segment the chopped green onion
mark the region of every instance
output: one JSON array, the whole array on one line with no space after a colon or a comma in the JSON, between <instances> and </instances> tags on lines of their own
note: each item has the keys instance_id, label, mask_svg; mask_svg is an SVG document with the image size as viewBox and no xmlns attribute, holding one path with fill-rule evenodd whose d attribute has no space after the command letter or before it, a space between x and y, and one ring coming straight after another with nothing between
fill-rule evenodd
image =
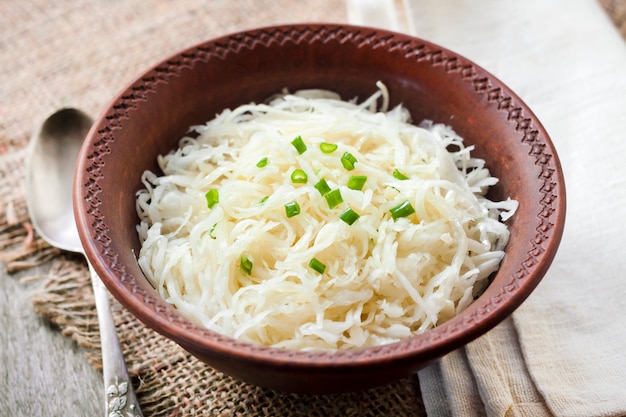
<instances>
[{"instance_id":1,"label":"chopped green onion","mask_svg":"<svg viewBox=\"0 0 626 417\"><path fill-rule=\"evenodd\" d=\"M405 200L404 202L395 207L390 210L390 212L394 220L396 220L399 218L406 217L416 212L415 211L415 210L408 200Z\"/></svg>"},{"instance_id":2,"label":"chopped green onion","mask_svg":"<svg viewBox=\"0 0 626 417\"><path fill-rule=\"evenodd\" d=\"M354 169L354 165L357 161L357 160L353 155L348 152L346 152L342 155L341 160L341 162L345 169L348 170L352 170Z\"/></svg>"},{"instance_id":3,"label":"chopped green onion","mask_svg":"<svg viewBox=\"0 0 626 417\"><path fill-rule=\"evenodd\" d=\"M251 256L247 254L243 254L240 259L240 268L245 274L250 275L251 275L252 270L253 266L253 261Z\"/></svg>"},{"instance_id":4,"label":"chopped green onion","mask_svg":"<svg viewBox=\"0 0 626 417\"><path fill-rule=\"evenodd\" d=\"M285 208L287 217L290 218L299 214L300 214L300 207L298 203L294 201L289 203L285 204Z\"/></svg>"},{"instance_id":5,"label":"chopped green onion","mask_svg":"<svg viewBox=\"0 0 626 417\"><path fill-rule=\"evenodd\" d=\"M394 169L393 173L393 177L399 180L406 180L410 178L408 177L402 173L397 169Z\"/></svg>"},{"instance_id":6,"label":"chopped green onion","mask_svg":"<svg viewBox=\"0 0 626 417\"><path fill-rule=\"evenodd\" d=\"M324 274L326 267L326 265L322 263L322 262L315 258L312 258L310 262L309 263L309 267L314 270L320 274Z\"/></svg>"},{"instance_id":7,"label":"chopped green onion","mask_svg":"<svg viewBox=\"0 0 626 417\"><path fill-rule=\"evenodd\" d=\"M350 208L348 208L339 216L341 220L348 224L349 225L351 225L355 222L360 218L359 214Z\"/></svg>"},{"instance_id":8,"label":"chopped green onion","mask_svg":"<svg viewBox=\"0 0 626 417\"><path fill-rule=\"evenodd\" d=\"M213 234L217 225L217 223L214 223L209 232L209 236L213 239L216 239L215 235Z\"/></svg>"},{"instance_id":9,"label":"chopped green onion","mask_svg":"<svg viewBox=\"0 0 626 417\"><path fill-rule=\"evenodd\" d=\"M266 157L264 157L258 161L256 165L257 167L261 168L266 166L268 162L268 158Z\"/></svg>"},{"instance_id":10,"label":"chopped green onion","mask_svg":"<svg viewBox=\"0 0 626 417\"><path fill-rule=\"evenodd\" d=\"M357 175L359 176L351 176L348 181L347 183L347 187L354 190L362 190L364 185L367 180L367 176Z\"/></svg>"},{"instance_id":11,"label":"chopped green onion","mask_svg":"<svg viewBox=\"0 0 626 417\"><path fill-rule=\"evenodd\" d=\"M331 190L330 186L328 185L326 181L322 178L319 182L314 185L314 189L315 187L320 193L323 196L330 192Z\"/></svg>"},{"instance_id":12,"label":"chopped green onion","mask_svg":"<svg viewBox=\"0 0 626 417\"><path fill-rule=\"evenodd\" d=\"M301 136L297 136L291 143L296 149L300 155L304 153L307 149L307 147L303 140Z\"/></svg>"},{"instance_id":13,"label":"chopped green onion","mask_svg":"<svg viewBox=\"0 0 626 417\"><path fill-rule=\"evenodd\" d=\"M304 171L300 169L297 169L292 172L291 177L291 181L294 183L306 183L308 179L307 175Z\"/></svg>"},{"instance_id":14,"label":"chopped green onion","mask_svg":"<svg viewBox=\"0 0 626 417\"><path fill-rule=\"evenodd\" d=\"M207 202L208 208L212 209L215 205L219 203L219 193L217 189L210 189L205 195L206 200Z\"/></svg>"},{"instance_id":15,"label":"chopped green onion","mask_svg":"<svg viewBox=\"0 0 626 417\"><path fill-rule=\"evenodd\" d=\"M260 200L260 204L262 204L266 202L268 200L269 196L265 196Z\"/></svg>"},{"instance_id":16,"label":"chopped green onion","mask_svg":"<svg viewBox=\"0 0 626 417\"><path fill-rule=\"evenodd\" d=\"M342 197L339 189L335 189L325 194L324 196L327 202L330 209L334 208L338 205L343 202L343 198Z\"/></svg>"},{"instance_id":17,"label":"chopped green onion","mask_svg":"<svg viewBox=\"0 0 626 417\"><path fill-rule=\"evenodd\" d=\"M321 143L320 144L320 149L323 153L328 154L329 154L335 151L338 147L338 145L336 144L323 142Z\"/></svg>"}]
</instances>

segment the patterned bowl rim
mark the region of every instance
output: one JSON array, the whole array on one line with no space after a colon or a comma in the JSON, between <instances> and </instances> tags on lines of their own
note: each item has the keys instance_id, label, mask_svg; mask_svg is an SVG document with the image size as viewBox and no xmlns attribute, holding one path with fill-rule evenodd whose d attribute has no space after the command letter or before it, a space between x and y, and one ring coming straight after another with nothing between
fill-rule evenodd
<instances>
[{"instance_id":1,"label":"patterned bowl rim","mask_svg":"<svg viewBox=\"0 0 626 417\"><path fill-rule=\"evenodd\" d=\"M304 366L360 366L363 361L383 365L386 361L410 358L428 361L441 356L485 333L509 315L527 298L546 272L554 257L563 232L565 213L565 193L563 176L556 150L543 126L522 100L498 79L471 61L447 49L420 38L384 30L343 24L297 24L264 27L231 34L203 42L170 56L146 71L134 80L115 97L95 123L81 151L76 173L74 202L76 218L87 256L112 294L141 321L193 352L211 351L218 355L234 355L260 362ZM543 169L539 178L543 195L537 210L538 225L535 238L529 244L526 260L498 291L487 299L481 297L460 315L431 330L403 341L381 346L339 351L304 352L272 348L235 340L195 324L162 305L155 297L136 284L136 279L118 259L118 255L111 247L110 231L100 210L100 167L106 164L110 146L115 140L115 132L122 127L123 121L132 117L132 111L162 83L167 83L171 77L178 77L184 68L192 68L196 62L214 59L227 59L229 55L252 49L293 42L303 45L330 41L370 48L386 48L390 51L402 51L404 59L444 67L449 77L460 77L499 111L505 112L511 128L528 148L528 156Z\"/></svg>"}]
</instances>

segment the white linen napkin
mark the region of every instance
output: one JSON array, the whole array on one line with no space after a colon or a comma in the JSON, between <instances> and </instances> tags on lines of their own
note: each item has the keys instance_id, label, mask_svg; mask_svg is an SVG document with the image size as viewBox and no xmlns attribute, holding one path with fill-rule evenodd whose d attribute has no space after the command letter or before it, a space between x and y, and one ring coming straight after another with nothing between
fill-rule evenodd
<instances>
[{"instance_id":1,"label":"white linen napkin","mask_svg":"<svg viewBox=\"0 0 626 417\"><path fill-rule=\"evenodd\" d=\"M505 82L529 105L543 123L556 146L565 173L568 205L565 231L559 251L551 269L537 289L513 316L484 336L419 372L422 393L429 416L626 416L626 184L626 44L596 0L438 0L405 0L409 30L413 35L432 41L466 56ZM368 21L371 26L385 26L377 21Z\"/></svg>"}]
</instances>

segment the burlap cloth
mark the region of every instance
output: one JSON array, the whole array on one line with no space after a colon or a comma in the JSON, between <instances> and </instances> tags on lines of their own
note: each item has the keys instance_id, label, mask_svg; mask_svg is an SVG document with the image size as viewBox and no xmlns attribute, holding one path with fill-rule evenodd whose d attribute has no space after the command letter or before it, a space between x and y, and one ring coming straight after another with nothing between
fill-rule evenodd
<instances>
[{"instance_id":1,"label":"burlap cloth","mask_svg":"<svg viewBox=\"0 0 626 417\"><path fill-rule=\"evenodd\" d=\"M347 19L343 2L336 0L267 1L235 0L173 2L165 0L93 1L3 0L0 4L0 164L0 257L9 273L27 270L26 280L40 282L40 289L33 299L34 310L79 345L95 368L100 368L99 337L91 288L84 260L50 247L32 232L26 209L24 184L26 145L37 123L54 110L66 106L80 107L95 116L124 85L145 68L182 48L210 38L238 30L269 24L310 21L343 22ZM417 377L410 377L390 385L362 392L322 396L305 396L279 393L240 382L209 368L166 339L143 326L114 301L115 319L126 359L146 416L202 415L207 416L416 416L425 415ZM626 2L622 0L600 0L621 30L626 36Z\"/></svg>"},{"instance_id":2,"label":"burlap cloth","mask_svg":"<svg viewBox=\"0 0 626 417\"><path fill-rule=\"evenodd\" d=\"M83 350L95 368L100 368L99 336L91 288L85 263L82 258L63 253L49 246L33 233L26 210L24 185L26 145L37 124L53 111L64 106L74 106L96 115L124 85L146 68L180 49L213 37L248 28L278 23L313 21L346 22L346 10L342 0L271 1L235 0L173 2L154 0L122 1L97 1L1 0L0 5L0 164L0 244L1 258L10 274L28 268L19 275L32 282L39 281L40 289L33 299L33 308L66 336L72 338ZM415 416L421 413L417 377L408 378L388 386L363 392L338 395L306 396L279 393L240 382L213 370L200 362L173 343L145 327L116 302L113 306L118 331L127 363L145 416L357 416Z\"/></svg>"}]
</instances>

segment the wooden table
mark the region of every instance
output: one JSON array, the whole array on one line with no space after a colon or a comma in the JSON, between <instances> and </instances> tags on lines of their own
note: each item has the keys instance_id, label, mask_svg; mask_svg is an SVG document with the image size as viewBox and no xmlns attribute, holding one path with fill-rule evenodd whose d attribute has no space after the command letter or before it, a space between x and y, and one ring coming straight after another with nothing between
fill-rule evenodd
<instances>
[{"instance_id":1,"label":"wooden table","mask_svg":"<svg viewBox=\"0 0 626 417\"><path fill-rule=\"evenodd\" d=\"M22 284L16 276L11 276L2 271L0 275L0 318L2 331L0 331L0 361L2 369L0 381L0 416L96 416L104 414L104 389L100 374L93 369L75 343L45 322L33 311L31 295L36 284Z\"/></svg>"}]
</instances>

